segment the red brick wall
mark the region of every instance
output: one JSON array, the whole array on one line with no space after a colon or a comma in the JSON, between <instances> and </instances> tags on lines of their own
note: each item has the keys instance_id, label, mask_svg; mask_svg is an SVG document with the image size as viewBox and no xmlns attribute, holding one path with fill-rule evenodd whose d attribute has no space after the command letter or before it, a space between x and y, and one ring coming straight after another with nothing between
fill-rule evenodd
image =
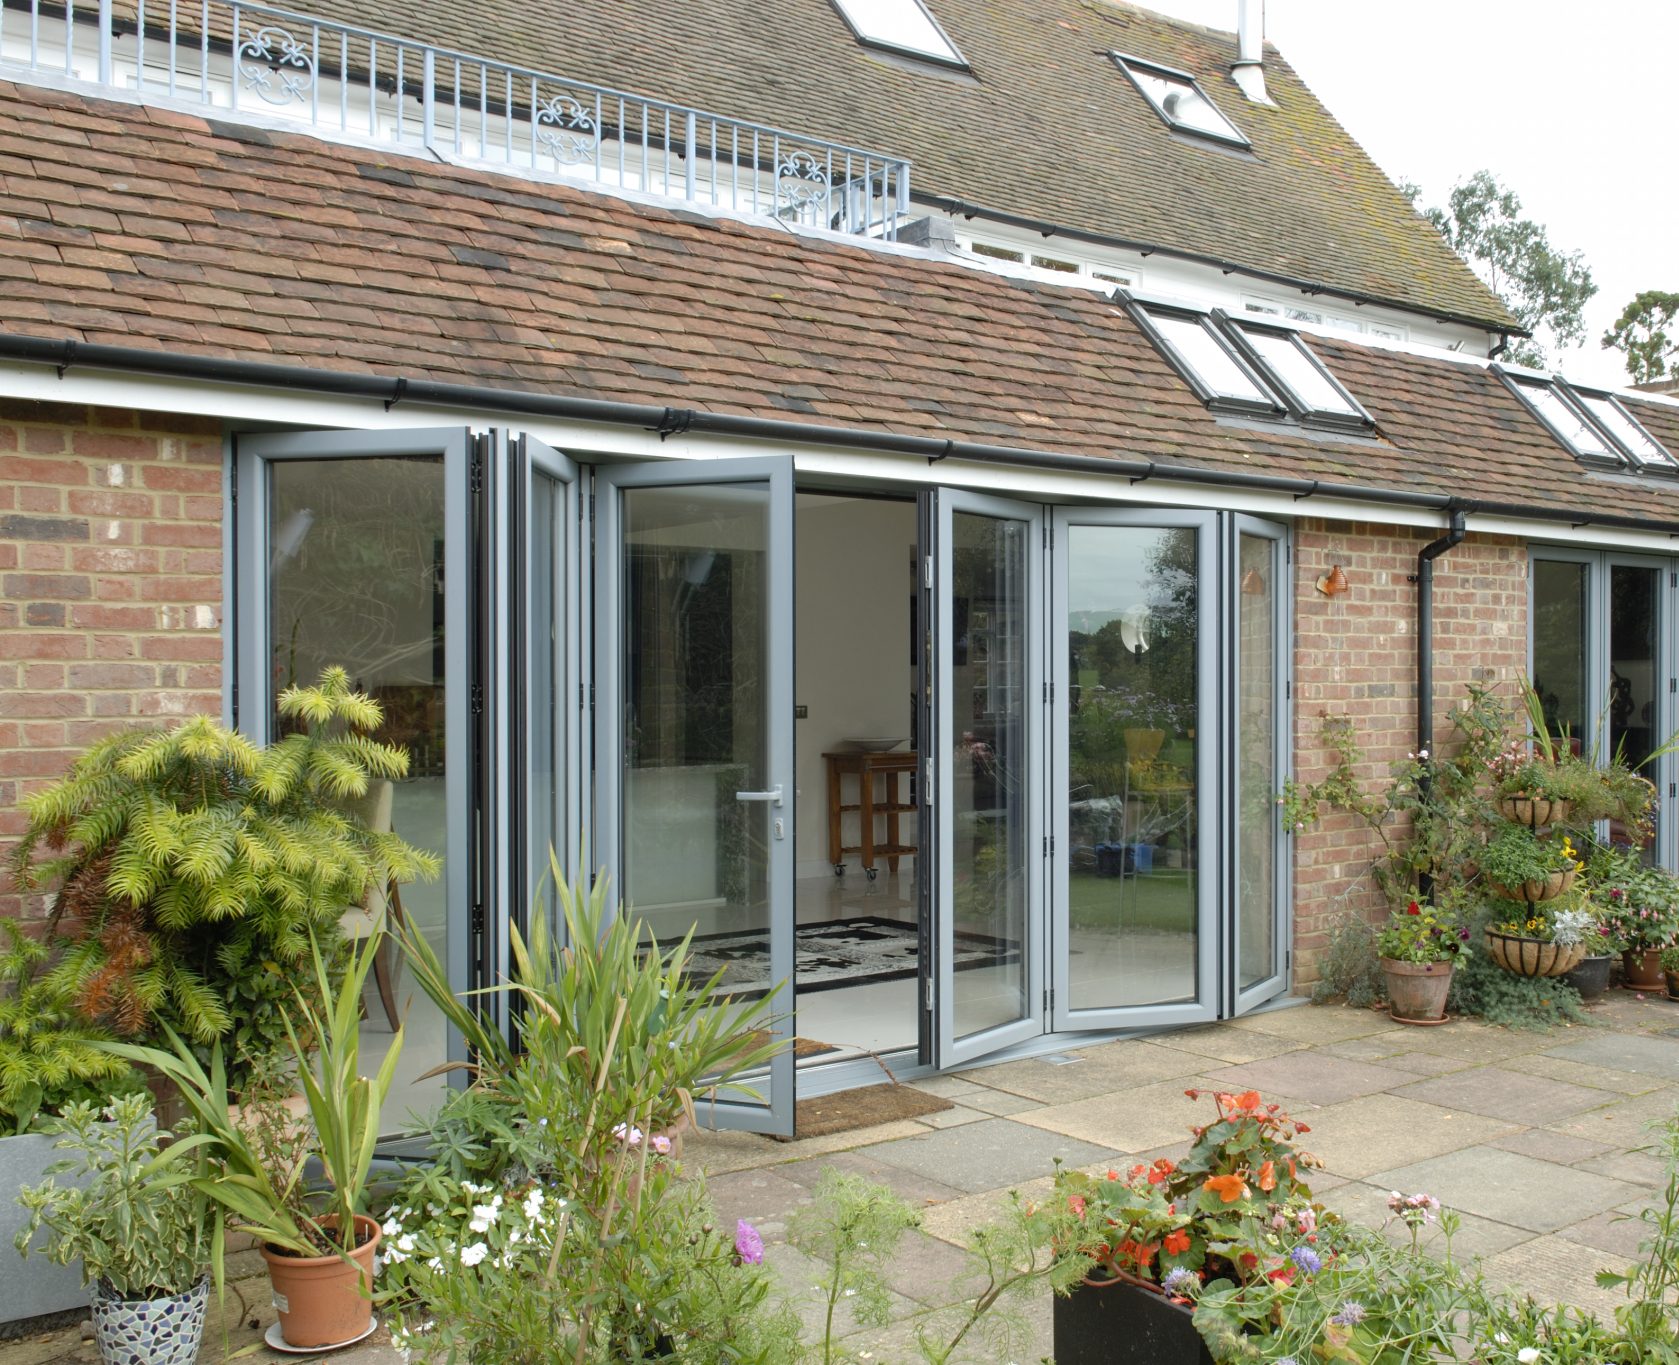
<instances>
[{"instance_id":1,"label":"red brick wall","mask_svg":"<svg viewBox=\"0 0 1679 1365\"><path fill-rule=\"evenodd\" d=\"M80 748L121 725L222 710L222 451L219 425L188 418L50 403L0 400L0 855L22 829L19 798L61 775ZM32 913L41 907L25 902L0 872L0 914Z\"/></svg>"},{"instance_id":2,"label":"red brick wall","mask_svg":"<svg viewBox=\"0 0 1679 1365\"><path fill-rule=\"evenodd\" d=\"M1406 758L1416 745L1416 585L1410 582L1419 549L1442 533L1372 524L1303 520L1296 527L1295 773L1305 783L1324 777L1334 757L1319 740L1323 715L1353 716L1367 758L1361 775L1369 788L1384 787L1392 764ZM1436 740L1450 741L1452 709L1462 700L1466 683L1511 681L1527 667L1527 562L1524 546L1514 539L1472 535L1435 562L1434 678ZM1316 979L1315 961L1333 917L1349 907L1379 919L1388 909L1363 876L1381 845L1355 818L1330 814L1317 827L1295 836L1295 978L1298 985ZM1317 590L1316 581L1338 563L1350 582L1350 591L1331 599Z\"/></svg>"}]
</instances>

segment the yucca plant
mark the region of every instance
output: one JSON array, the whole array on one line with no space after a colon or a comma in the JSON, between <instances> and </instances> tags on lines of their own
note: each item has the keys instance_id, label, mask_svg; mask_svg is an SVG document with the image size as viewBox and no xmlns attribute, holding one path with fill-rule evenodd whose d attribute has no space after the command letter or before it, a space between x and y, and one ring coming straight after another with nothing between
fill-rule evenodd
<instances>
[{"instance_id":1,"label":"yucca plant","mask_svg":"<svg viewBox=\"0 0 1679 1365\"><path fill-rule=\"evenodd\" d=\"M283 1049L294 978L308 967L312 942L333 962L341 955L339 918L377 885L435 875L439 862L388 832L371 832L348 809L376 781L406 774L407 754L370 737L383 720L378 703L353 690L343 668L330 668L313 687L287 689L277 700L281 721L293 731L263 750L207 717L192 718L171 730L129 729L98 742L76 762L66 780L24 801L29 828L9 859L19 885L56 889L52 922L69 942L50 979L70 992L81 1014L130 1038L161 1038L164 1026L204 1049L221 1039L237 1082L253 1064Z\"/></svg>"}]
</instances>

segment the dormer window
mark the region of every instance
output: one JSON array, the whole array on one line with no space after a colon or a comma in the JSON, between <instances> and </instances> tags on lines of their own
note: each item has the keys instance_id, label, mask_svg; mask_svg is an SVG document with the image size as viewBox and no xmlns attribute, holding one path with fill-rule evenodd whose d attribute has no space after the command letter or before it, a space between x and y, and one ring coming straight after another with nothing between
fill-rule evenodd
<instances>
[{"instance_id":1,"label":"dormer window","mask_svg":"<svg viewBox=\"0 0 1679 1365\"><path fill-rule=\"evenodd\" d=\"M1679 463L1637 420L1617 397L1604 391L1578 388L1557 377L1517 374L1495 366L1498 375L1567 450L1585 462L1679 475Z\"/></svg>"},{"instance_id":2,"label":"dormer window","mask_svg":"<svg viewBox=\"0 0 1679 1365\"><path fill-rule=\"evenodd\" d=\"M1162 350L1206 404L1218 410L1279 417L1284 411L1263 381L1206 313L1149 304L1135 307L1135 314Z\"/></svg>"},{"instance_id":3,"label":"dormer window","mask_svg":"<svg viewBox=\"0 0 1679 1365\"><path fill-rule=\"evenodd\" d=\"M1142 301L1121 294L1133 316L1198 395L1213 410L1267 418L1290 418L1304 425L1361 433L1374 430L1374 420L1297 333L1291 329L1234 319L1220 310L1206 311Z\"/></svg>"},{"instance_id":4,"label":"dormer window","mask_svg":"<svg viewBox=\"0 0 1679 1365\"><path fill-rule=\"evenodd\" d=\"M1285 329L1228 321L1228 329L1253 362L1262 369L1294 416L1309 425L1365 430L1374 425L1368 413L1336 379L1298 333Z\"/></svg>"},{"instance_id":5,"label":"dormer window","mask_svg":"<svg viewBox=\"0 0 1679 1365\"><path fill-rule=\"evenodd\" d=\"M968 64L921 0L833 0L835 6L861 42L914 57L966 69Z\"/></svg>"},{"instance_id":6,"label":"dormer window","mask_svg":"<svg viewBox=\"0 0 1679 1365\"><path fill-rule=\"evenodd\" d=\"M1201 89L1195 76L1114 52L1109 55L1170 127L1183 132L1244 148L1249 145L1248 139L1223 115Z\"/></svg>"}]
</instances>

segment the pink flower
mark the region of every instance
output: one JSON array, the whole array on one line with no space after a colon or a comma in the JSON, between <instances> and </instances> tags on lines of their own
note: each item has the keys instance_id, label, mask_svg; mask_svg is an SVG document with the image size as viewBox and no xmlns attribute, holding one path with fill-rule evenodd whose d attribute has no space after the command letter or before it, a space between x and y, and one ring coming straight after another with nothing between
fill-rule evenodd
<instances>
[{"instance_id":1,"label":"pink flower","mask_svg":"<svg viewBox=\"0 0 1679 1365\"><path fill-rule=\"evenodd\" d=\"M735 1250L742 1264L761 1264L764 1258L764 1246L760 1235L755 1228L744 1220L738 1220L735 1238Z\"/></svg>"},{"instance_id":2,"label":"pink flower","mask_svg":"<svg viewBox=\"0 0 1679 1365\"><path fill-rule=\"evenodd\" d=\"M671 1139L663 1134L657 1134L651 1140L651 1148L658 1155L665 1156L670 1154L672 1147Z\"/></svg>"}]
</instances>

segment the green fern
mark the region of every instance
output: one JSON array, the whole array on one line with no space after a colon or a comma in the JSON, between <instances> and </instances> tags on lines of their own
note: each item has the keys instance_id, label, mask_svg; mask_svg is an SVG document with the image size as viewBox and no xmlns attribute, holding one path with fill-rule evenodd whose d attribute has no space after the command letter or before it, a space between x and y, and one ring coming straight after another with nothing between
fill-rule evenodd
<instances>
[{"instance_id":1,"label":"green fern","mask_svg":"<svg viewBox=\"0 0 1679 1365\"><path fill-rule=\"evenodd\" d=\"M264 750L205 716L168 730L130 729L99 741L87 750L64 781L25 800L28 829L10 858L18 884L55 890L54 921L68 933L67 949L44 979L74 1000L85 1016L130 1037L159 1036L159 1022L204 1046L222 1038L230 1055L255 1060L282 1045L290 979L308 962L311 932L328 947L338 942L340 917L375 886L436 876L440 861L389 833L373 834L345 809L377 780L401 778L409 767L405 752L369 737L383 720L378 704L353 690L344 669L332 668L312 687L286 689L278 701L285 736Z\"/></svg>"}]
</instances>

